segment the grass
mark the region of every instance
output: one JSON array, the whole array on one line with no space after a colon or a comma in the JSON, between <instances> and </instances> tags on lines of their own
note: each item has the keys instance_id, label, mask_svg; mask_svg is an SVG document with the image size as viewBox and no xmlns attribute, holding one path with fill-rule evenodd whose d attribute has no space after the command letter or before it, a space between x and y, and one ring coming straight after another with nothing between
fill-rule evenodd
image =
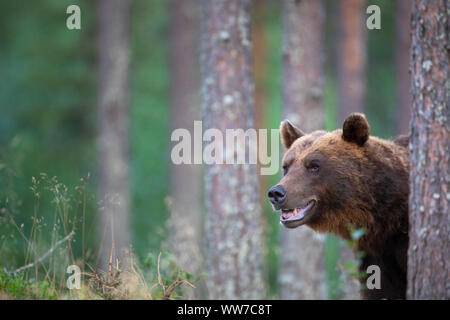
<instances>
[{"instance_id":1,"label":"grass","mask_svg":"<svg viewBox=\"0 0 450 320\"><path fill-rule=\"evenodd\" d=\"M58 298L57 292L54 286L47 281L43 281L32 283L25 280L23 274L16 276L9 274L2 270L0 270L0 300L15 299L37 299L54 300Z\"/></svg>"},{"instance_id":2,"label":"grass","mask_svg":"<svg viewBox=\"0 0 450 320\"><path fill-rule=\"evenodd\" d=\"M0 152L0 180L5 182L0 188L0 271L0 299L180 299L189 295L204 275L196 276L180 269L174 257L168 252L151 251L140 258L130 250L126 257L126 261L109 261L109 268L106 272L95 269L95 261L97 256L93 239L93 221L87 218L94 216L93 210L97 201L92 194L90 186L90 174L83 178L74 186L69 187L59 181L57 177L42 173L31 179L31 183L28 187L33 199L27 206L22 206L19 194L23 197L23 193L15 191L18 182L23 183L23 179L14 173L19 165L12 155L13 167ZM343 280L339 278L339 272L336 268L339 252L335 241L327 240L327 255L328 285L330 289L330 298L335 299L339 297ZM269 265L269 275L267 281L272 283L268 298L277 298L276 282L278 269L276 255L276 250L271 250L266 258L266 266ZM80 289L68 289L68 282L73 274L66 269L72 265L80 266ZM276 229L268 225L266 242L271 249L277 249ZM357 266L348 264L343 267L350 277Z\"/></svg>"},{"instance_id":3,"label":"grass","mask_svg":"<svg viewBox=\"0 0 450 320\"><path fill-rule=\"evenodd\" d=\"M130 249L122 261L109 261L109 267L106 272L96 269L92 264L96 252L89 247L86 237L90 232L86 225L86 209L88 177L81 179L77 186L69 188L63 184L55 177L50 177L43 173L37 177L33 177L30 189L34 196L34 209L30 225L16 221L21 214L15 211L7 196L1 201L0 227L4 230L9 230L8 236L3 235L0 241L0 255L3 264L9 257L21 255L15 249L22 248L23 256L19 263L4 265L0 264L0 299L178 299L183 298L185 286L195 290L195 283L199 278L178 268L175 258L169 253L149 254L141 264ZM68 266L79 266L80 288L68 289L68 283L75 279ZM40 214L41 201L50 201L54 210L53 217L44 216Z\"/></svg>"}]
</instances>

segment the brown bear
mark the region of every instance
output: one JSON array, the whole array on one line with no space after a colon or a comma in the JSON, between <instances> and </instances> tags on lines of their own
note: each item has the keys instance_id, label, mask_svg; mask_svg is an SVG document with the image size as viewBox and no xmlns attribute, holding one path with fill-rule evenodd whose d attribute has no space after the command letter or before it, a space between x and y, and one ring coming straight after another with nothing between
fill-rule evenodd
<instances>
[{"instance_id":1,"label":"brown bear","mask_svg":"<svg viewBox=\"0 0 450 320\"><path fill-rule=\"evenodd\" d=\"M281 211L280 223L287 228L294 228L305 225L320 233L328 232L346 239L351 237L351 227L364 229L365 233L357 242L357 250L365 252L359 270L365 274L368 266L375 265L379 267L381 272L381 289L370 289L365 286L367 277L360 280L363 288L361 294L364 299L404 299L406 292L406 271L408 240L408 215L409 173L408 136L402 136L393 141L384 140L369 135L369 124L363 114L353 113L344 121L343 128L332 132L318 131L306 134L288 121L283 121L280 128L282 144L287 148L282 160L283 176L279 183L268 191L268 195L274 209Z\"/></svg>"}]
</instances>

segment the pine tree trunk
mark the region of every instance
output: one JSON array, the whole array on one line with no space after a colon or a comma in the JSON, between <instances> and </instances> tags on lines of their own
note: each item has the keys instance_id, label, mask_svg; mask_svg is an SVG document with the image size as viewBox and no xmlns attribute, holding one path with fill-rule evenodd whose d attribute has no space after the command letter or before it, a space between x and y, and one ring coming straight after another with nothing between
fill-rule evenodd
<instances>
[{"instance_id":1,"label":"pine tree trunk","mask_svg":"<svg viewBox=\"0 0 450 320\"><path fill-rule=\"evenodd\" d=\"M338 22L337 64L339 99L339 125L341 125L348 115L353 112L364 112L364 107L366 96L366 84L367 52L366 48L367 42L367 31L365 20L366 0L339 0L338 5ZM359 286L355 280L347 277L340 291L340 299L354 299L359 297ZM346 245L344 241L340 241L340 255L339 259L340 271L349 273L349 270L342 269L349 262L356 263L356 259L352 250Z\"/></svg>"},{"instance_id":2,"label":"pine tree trunk","mask_svg":"<svg viewBox=\"0 0 450 320\"><path fill-rule=\"evenodd\" d=\"M306 132L324 128L323 88L324 84L323 65L323 33L324 11L322 1L307 1L283 0L283 20L284 24L283 37L283 78L282 83L283 117L289 120ZM281 229L280 275L279 282L281 299L327 299L326 281L324 261L325 238L306 227L301 227L294 229Z\"/></svg>"},{"instance_id":3,"label":"pine tree trunk","mask_svg":"<svg viewBox=\"0 0 450 320\"><path fill-rule=\"evenodd\" d=\"M449 62L449 3L444 0L414 0L412 9L411 76L411 88L413 104L412 110L410 146L410 194L409 203L410 241L408 253L408 287L407 298L412 299L450 299L450 251L449 240L450 210L449 206L450 194L450 170L449 135L450 131L449 90L450 67Z\"/></svg>"},{"instance_id":4,"label":"pine tree trunk","mask_svg":"<svg viewBox=\"0 0 450 320\"><path fill-rule=\"evenodd\" d=\"M258 174L256 165L226 165L213 164L205 166L206 236L207 284L211 299L254 299L264 297L262 270L262 222L258 196ZM252 45L250 37L250 1L242 0L203 0L202 5L203 10L202 25L202 70L203 74L202 87L204 110L204 130L211 128L219 129L224 135L226 129L241 128L245 130L254 126L254 85L252 75Z\"/></svg>"},{"instance_id":5,"label":"pine tree trunk","mask_svg":"<svg viewBox=\"0 0 450 320\"><path fill-rule=\"evenodd\" d=\"M366 95L366 75L367 55L366 51L367 33L367 29L365 23L365 18L366 0L340 0L338 11L339 26L338 37L338 59L337 66L338 70L339 102L339 124L341 125L347 116L353 112L361 112L364 108L364 103Z\"/></svg>"},{"instance_id":6,"label":"pine tree trunk","mask_svg":"<svg viewBox=\"0 0 450 320\"><path fill-rule=\"evenodd\" d=\"M170 8L171 15L170 28L170 43L171 105L172 130L179 128L189 129L193 137L194 120L200 120L200 73L199 69L200 17L200 7L196 0L186 0L180 1L172 0ZM172 165L171 172L170 230L170 245L172 252L175 256L180 267L184 270L198 276L204 271L201 241L203 231L201 197L201 171L198 165L180 164L182 165ZM184 298L199 299L203 297L202 283L196 283L196 289L184 286Z\"/></svg>"},{"instance_id":7,"label":"pine tree trunk","mask_svg":"<svg viewBox=\"0 0 450 320\"><path fill-rule=\"evenodd\" d=\"M264 28L265 8L265 0L260 1L253 1L252 5L252 17L254 17L251 30L252 34L253 52L253 65L255 86L254 117L255 128L258 129L264 128L265 93L264 86L264 82L266 78L267 54L267 48L266 37ZM258 177L259 183L260 199L266 199L266 180L264 175L259 175ZM260 164L258 164L258 173L260 169Z\"/></svg>"},{"instance_id":8,"label":"pine tree trunk","mask_svg":"<svg viewBox=\"0 0 450 320\"><path fill-rule=\"evenodd\" d=\"M123 250L128 248L130 244L129 223L129 194L128 149L128 103L129 37L129 18L130 0L99 0L99 97L98 122L99 126L98 139L98 152L99 188L100 198L102 202L100 212L99 232L101 238L98 263L100 268L107 270L110 260L110 254L113 247L112 261L115 266L116 259L123 260L126 256L122 256Z\"/></svg>"},{"instance_id":9,"label":"pine tree trunk","mask_svg":"<svg viewBox=\"0 0 450 320\"><path fill-rule=\"evenodd\" d=\"M409 70L410 38L411 0L395 0L395 57L396 79L396 94L397 116L397 134L407 134L409 131L409 125L411 109L410 79Z\"/></svg>"}]
</instances>

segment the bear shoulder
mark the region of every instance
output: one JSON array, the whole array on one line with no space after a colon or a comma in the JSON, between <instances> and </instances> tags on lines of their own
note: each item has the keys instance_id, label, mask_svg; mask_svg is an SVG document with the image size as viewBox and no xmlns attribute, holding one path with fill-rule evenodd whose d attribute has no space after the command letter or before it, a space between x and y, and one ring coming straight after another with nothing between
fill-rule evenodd
<instances>
[{"instance_id":1,"label":"bear shoulder","mask_svg":"<svg viewBox=\"0 0 450 320\"><path fill-rule=\"evenodd\" d=\"M409 142L409 135L400 135L393 140L394 143L403 147L408 148Z\"/></svg>"}]
</instances>

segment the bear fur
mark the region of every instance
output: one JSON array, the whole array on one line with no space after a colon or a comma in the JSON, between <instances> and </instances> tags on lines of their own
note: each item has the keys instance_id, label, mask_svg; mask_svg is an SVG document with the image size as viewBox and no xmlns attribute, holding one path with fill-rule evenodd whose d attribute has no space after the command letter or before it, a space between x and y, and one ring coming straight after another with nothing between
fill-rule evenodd
<instances>
[{"instance_id":1,"label":"bear fur","mask_svg":"<svg viewBox=\"0 0 450 320\"><path fill-rule=\"evenodd\" d=\"M365 252L359 270L365 275L368 266L375 265L380 266L381 276L381 289L367 289L366 284L367 275L361 282L363 288L361 294L363 299L404 299L406 294L407 271L409 171L408 136L402 136L393 141L385 140L370 136L370 128L364 114L353 113L344 121L343 128L332 132L318 131L306 134L288 121L282 121L280 130L282 142L286 149L282 162L284 175L277 186L278 198L270 198L275 210L281 210L280 222L286 227L291 228L306 225L319 233L331 233L346 239L351 239L351 228L363 228L365 233L357 242L357 250Z\"/></svg>"}]
</instances>

